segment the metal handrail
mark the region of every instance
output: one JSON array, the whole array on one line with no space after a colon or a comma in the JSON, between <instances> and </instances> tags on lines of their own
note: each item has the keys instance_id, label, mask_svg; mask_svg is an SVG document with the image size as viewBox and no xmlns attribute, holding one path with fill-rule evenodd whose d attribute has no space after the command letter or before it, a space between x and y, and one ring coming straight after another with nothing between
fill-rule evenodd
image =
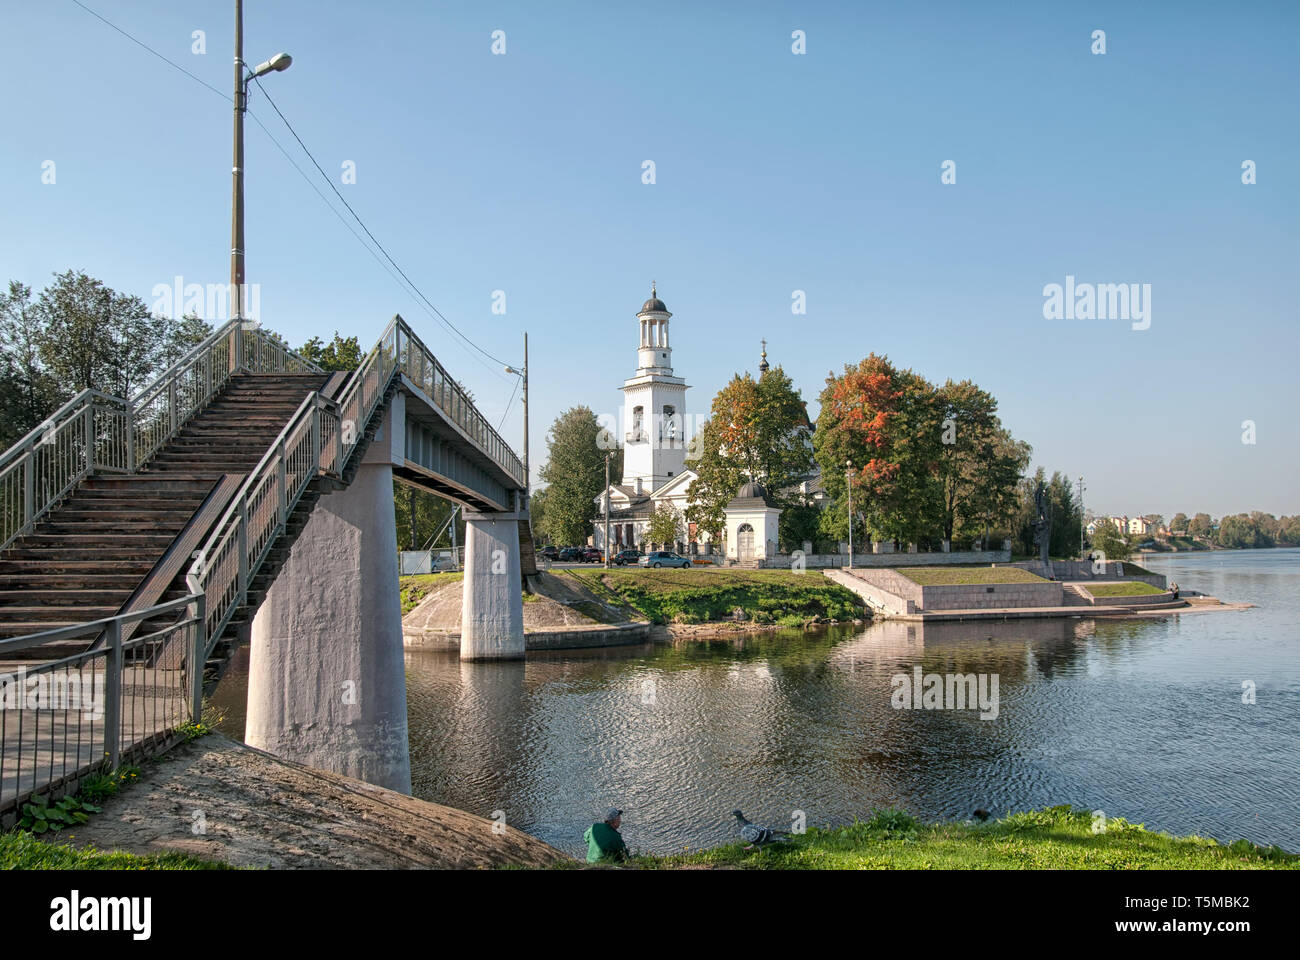
<instances>
[{"instance_id":1,"label":"metal handrail","mask_svg":"<svg viewBox=\"0 0 1300 960\"><path fill-rule=\"evenodd\" d=\"M105 645L60 658L9 668L6 682L23 692L14 717L8 707L0 711L0 813L7 827L25 798L59 789L67 791L83 777L99 769L115 769L125 757L173 734L182 724L201 720L204 665L207 647L205 598L198 594L111 617L0 642L3 654L54 641L105 635ZM149 619L189 606L191 614L150 633L123 640L124 624ZM33 705L26 694L32 685L44 691Z\"/></svg>"},{"instance_id":2,"label":"metal handrail","mask_svg":"<svg viewBox=\"0 0 1300 960\"><path fill-rule=\"evenodd\" d=\"M468 395L448 373L429 349L398 314L386 330L381 343L393 332L399 365L403 371L435 404L454 423L499 466L522 486L524 482L523 463L485 417L479 412Z\"/></svg>"},{"instance_id":3,"label":"metal handrail","mask_svg":"<svg viewBox=\"0 0 1300 960\"><path fill-rule=\"evenodd\" d=\"M274 544L284 532L290 515L311 481L321 474L340 476L345 459L343 437L336 405L315 391L307 396L243 483L187 571L186 582L191 594L205 597L205 630L210 651L238 608L247 601L248 590Z\"/></svg>"},{"instance_id":4,"label":"metal handrail","mask_svg":"<svg viewBox=\"0 0 1300 960\"><path fill-rule=\"evenodd\" d=\"M246 329L243 323L234 319L221 326L129 401L91 389L84 389L0 456L0 550L34 527L37 520L95 470L135 473L221 389L234 372L324 372L258 329Z\"/></svg>"}]
</instances>

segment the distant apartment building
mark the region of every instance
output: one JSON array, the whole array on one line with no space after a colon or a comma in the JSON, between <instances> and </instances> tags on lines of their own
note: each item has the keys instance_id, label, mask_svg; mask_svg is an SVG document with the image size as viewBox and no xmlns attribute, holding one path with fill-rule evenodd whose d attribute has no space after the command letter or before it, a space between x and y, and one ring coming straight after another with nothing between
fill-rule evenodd
<instances>
[{"instance_id":1,"label":"distant apartment building","mask_svg":"<svg viewBox=\"0 0 1300 960\"><path fill-rule=\"evenodd\" d=\"M1143 536L1156 534L1157 530L1156 525L1142 517L1112 516L1104 519L1095 519L1086 525L1086 530L1089 536L1095 535L1099 525L1109 522L1120 534L1129 534Z\"/></svg>"}]
</instances>

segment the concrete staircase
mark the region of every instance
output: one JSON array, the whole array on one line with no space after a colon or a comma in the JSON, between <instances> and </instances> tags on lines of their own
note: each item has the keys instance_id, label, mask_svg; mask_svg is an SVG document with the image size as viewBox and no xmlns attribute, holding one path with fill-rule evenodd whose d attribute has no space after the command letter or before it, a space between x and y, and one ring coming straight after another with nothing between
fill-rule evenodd
<instances>
[{"instance_id":1,"label":"concrete staircase","mask_svg":"<svg viewBox=\"0 0 1300 960\"><path fill-rule=\"evenodd\" d=\"M238 374L135 475L99 473L86 480L26 534L0 553L0 639L115 616L149 580L167 572L166 582L156 584L157 603L186 596L184 569L172 576L177 561L161 566L170 549L184 534L187 541L200 540L217 518L211 509L202 513L205 530L192 526L218 486L230 491L257 464L305 397L325 384L329 375L262 375ZM68 650L49 645L20 652L25 657L47 659L85 649L84 641L75 641Z\"/></svg>"}]
</instances>

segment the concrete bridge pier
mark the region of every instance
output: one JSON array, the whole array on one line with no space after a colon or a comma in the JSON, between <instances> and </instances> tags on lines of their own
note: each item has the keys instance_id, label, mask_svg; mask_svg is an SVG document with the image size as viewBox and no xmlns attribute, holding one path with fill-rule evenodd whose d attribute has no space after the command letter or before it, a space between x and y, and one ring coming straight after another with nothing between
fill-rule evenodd
<instances>
[{"instance_id":1,"label":"concrete bridge pier","mask_svg":"<svg viewBox=\"0 0 1300 960\"><path fill-rule=\"evenodd\" d=\"M391 461L391 425L395 411L391 409L349 487L321 497L253 621L245 742L276 755L409 794L411 783Z\"/></svg>"},{"instance_id":2,"label":"concrete bridge pier","mask_svg":"<svg viewBox=\"0 0 1300 960\"><path fill-rule=\"evenodd\" d=\"M528 522L526 512L516 493L514 511L506 513L464 511L466 530L461 630L461 660L498 660L521 659L525 656L519 524Z\"/></svg>"}]
</instances>

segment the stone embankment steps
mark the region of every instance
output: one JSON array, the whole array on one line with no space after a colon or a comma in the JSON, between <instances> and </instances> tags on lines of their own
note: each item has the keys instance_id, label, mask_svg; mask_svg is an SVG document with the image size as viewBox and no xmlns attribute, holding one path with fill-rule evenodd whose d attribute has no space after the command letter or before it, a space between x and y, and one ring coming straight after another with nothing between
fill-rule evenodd
<instances>
[{"instance_id":1,"label":"stone embankment steps","mask_svg":"<svg viewBox=\"0 0 1300 960\"><path fill-rule=\"evenodd\" d=\"M224 389L135 475L95 474L80 485L29 532L0 553L0 638L7 638L117 615L186 527L217 482L229 475L245 475L253 469L307 395L325 385L328 375L242 375L234 375ZM45 660L85 648L79 640L68 649L47 647L25 653ZM183 573L164 590L163 601L186 595Z\"/></svg>"},{"instance_id":2,"label":"stone embankment steps","mask_svg":"<svg viewBox=\"0 0 1300 960\"><path fill-rule=\"evenodd\" d=\"M1063 604L1066 606L1092 606L1091 602L1089 598L1085 596L1081 588L1073 584L1064 584L1062 594Z\"/></svg>"}]
</instances>

